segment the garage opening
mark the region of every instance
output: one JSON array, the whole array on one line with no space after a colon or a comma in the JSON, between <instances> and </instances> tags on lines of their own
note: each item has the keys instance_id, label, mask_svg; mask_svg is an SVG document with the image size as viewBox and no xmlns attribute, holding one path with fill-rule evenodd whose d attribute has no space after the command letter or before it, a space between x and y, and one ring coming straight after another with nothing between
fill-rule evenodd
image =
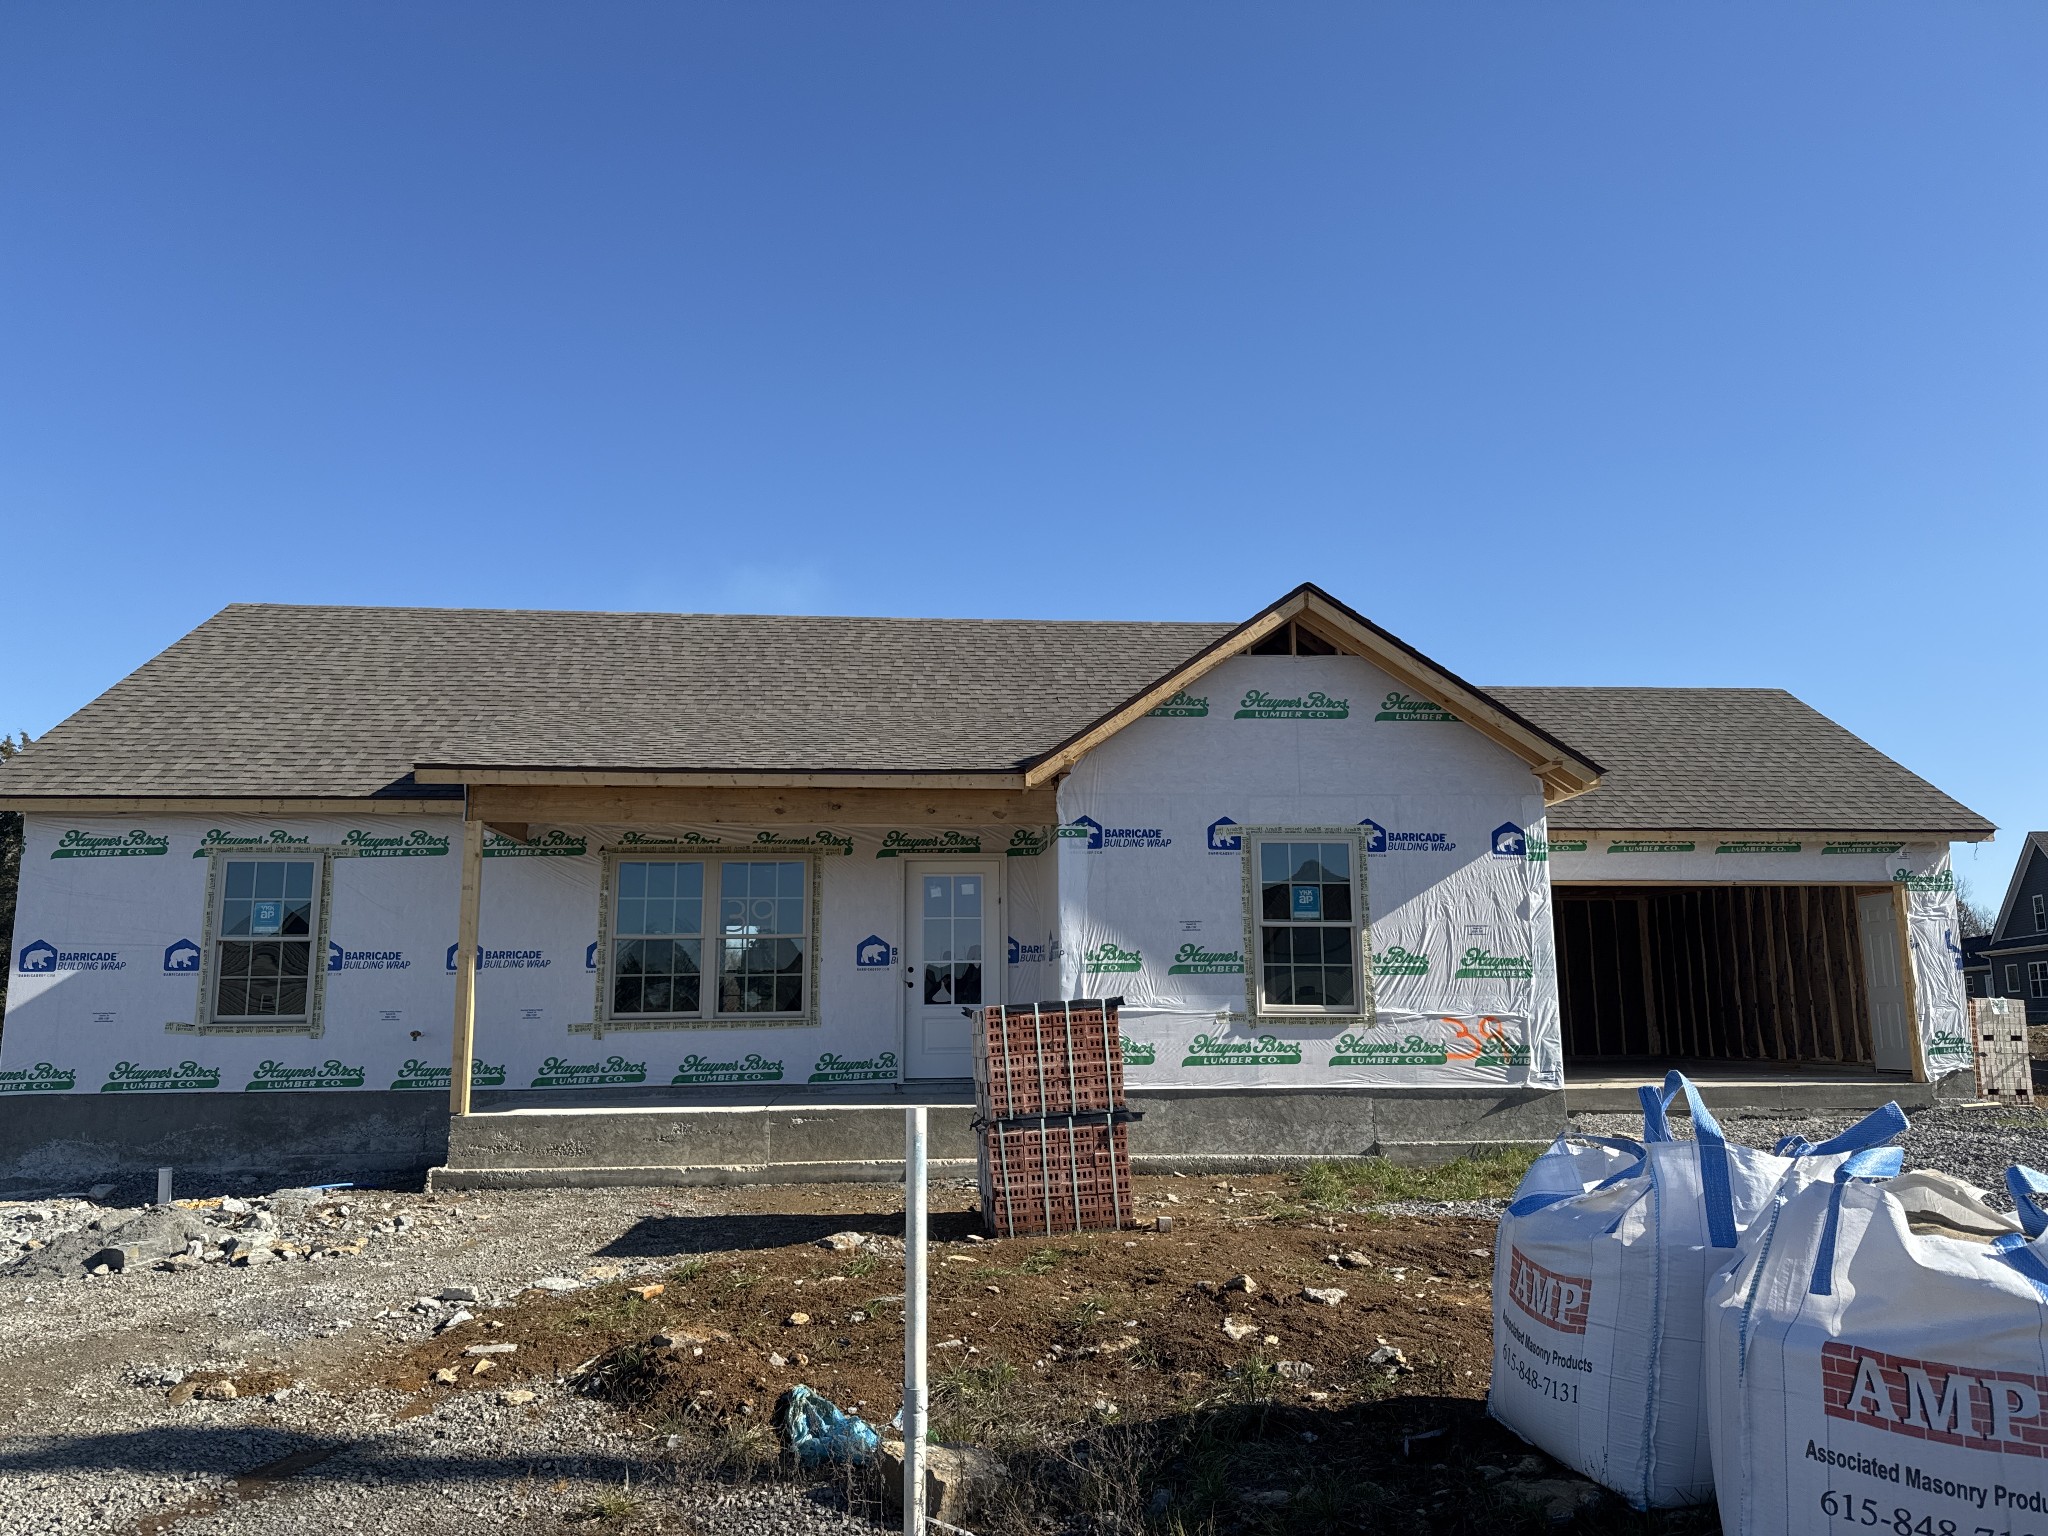
<instances>
[{"instance_id":1,"label":"garage opening","mask_svg":"<svg viewBox=\"0 0 2048 1536\"><path fill-rule=\"evenodd\" d=\"M1904 991L1889 892L1828 885L1598 886L1555 886L1556 934L1564 1048L1568 1062L1654 1057L1733 1062L1834 1064L1904 1071Z\"/></svg>"}]
</instances>

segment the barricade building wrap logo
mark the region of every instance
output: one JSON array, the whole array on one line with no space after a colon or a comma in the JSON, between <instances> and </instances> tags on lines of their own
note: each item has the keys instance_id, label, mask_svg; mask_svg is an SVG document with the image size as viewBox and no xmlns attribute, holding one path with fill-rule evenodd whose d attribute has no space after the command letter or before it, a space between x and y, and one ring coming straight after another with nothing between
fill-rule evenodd
<instances>
[{"instance_id":1,"label":"barricade building wrap logo","mask_svg":"<svg viewBox=\"0 0 2048 1536\"><path fill-rule=\"evenodd\" d=\"M1053 842L1051 830L1042 828L1017 828L1012 833L1005 851L1006 857L1035 857L1043 854Z\"/></svg>"},{"instance_id":2,"label":"barricade building wrap logo","mask_svg":"<svg viewBox=\"0 0 2048 1536\"><path fill-rule=\"evenodd\" d=\"M548 1057L529 1085L535 1088L642 1084L646 1077L646 1062L633 1062L614 1054L601 1062L577 1063L558 1057Z\"/></svg>"},{"instance_id":3,"label":"barricade building wrap logo","mask_svg":"<svg viewBox=\"0 0 2048 1536\"><path fill-rule=\"evenodd\" d=\"M1164 703L1148 712L1150 717L1206 717L1209 713L1209 702L1207 696L1196 696L1183 689L1178 691Z\"/></svg>"},{"instance_id":4,"label":"barricade building wrap logo","mask_svg":"<svg viewBox=\"0 0 2048 1536\"><path fill-rule=\"evenodd\" d=\"M1089 974L1133 974L1142 971L1142 953L1135 950L1126 950L1112 941L1105 941L1086 952L1084 956L1084 971Z\"/></svg>"},{"instance_id":5,"label":"barricade building wrap logo","mask_svg":"<svg viewBox=\"0 0 2048 1536\"><path fill-rule=\"evenodd\" d=\"M1045 962L1048 958L1048 945L1044 943L1024 943L1010 935L1007 939L1007 964L1014 965Z\"/></svg>"},{"instance_id":6,"label":"barricade building wrap logo","mask_svg":"<svg viewBox=\"0 0 2048 1536\"><path fill-rule=\"evenodd\" d=\"M446 1091L450 1086L452 1070L448 1062L435 1063L408 1058L390 1085L391 1090L421 1090ZM501 1064L494 1065L477 1058L472 1061L470 1079L472 1087L502 1087L506 1079L506 1067Z\"/></svg>"},{"instance_id":7,"label":"barricade building wrap logo","mask_svg":"<svg viewBox=\"0 0 2048 1536\"><path fill-rule=\"evenodd\" d=\"M885 833L877 853L878 859L923 854L978 854L982 851L980 835L950 831L927 833L914 833L893 828Z\"/></svg>"},{"instance_id":8,"label":"barricade building wrap logo","mask_svg":"<svg viewBox=\"0 0 2048 1536\"><path fill-rule=\"evenodd\" d=\"M397 857L446 856L450 848L450 836L427 833L422 828L395 832L373 831L352 828L344 834L343 844L360 857Z\"/></svg>"},{"instance_id":9,"label":"barricade building wrap logo","mask_svg":"<svg viewBox=\"0 0 2048 1536\"><path fill-rule=\"evenodd\" d=\"M1232 1041L1201 1034L1192 1041L1181 1064L1185 1068L1220 1068L1262 1066L1299 1066L1302 1061L1302 1048L1299 1042L1283 1041L1271 1035L1265 1035L1253 1040Z\"/></svg>"},{"instance_id":10,"label":"barricade building wrap logo","mask_svg":"<svg viewBox=\"0 0 2048 1536\"><path fill-rule=\"evenodd\" d=\"M1206 843L1209 852L1220 854L1240 853L1242 849L1242 835L1237 829L1239 824L1227 816L1219 818L1208 826L1206 833Z\"/></svg>"},{"instance_id":11,"label":"barricade building wrap logo","mask_svg":"<svg viewBox=\"0 0 2048 1536\"><path fill-rule=\"evenodd\" d=\"M327 969L330 973L348 970L408 970L411 964L402 951L349 951L338 942L329 940ZM454 969L451 959L448 970Z\"/></svg>"},{"instance_id":12,"label":"barricade building wrap logo","mask_svg":"<svg viewBox=\"0 0 2048 1536\"><path fill-rule=\"evenodd\" d=\"M892 964L896 953L893 947L877 935L871 935L858 942L856 948L855 967L861 969L888 969Z\"/></svg>"},{"instance_id":13,"label":"barricade building wrap logo","mask_svg":"<svg viewBox=\"0 0 2048 1536\"><path fill-rule=\"evenodd\" d=\"M45 1061L28 1068L0 1070L0 1093L35 1092L53 1091L58 1092L72 1091L76 1085L76 1070L68 1067L58 1067Z\"/></svg>"},{"instance_id":14,"label":"barricade building wrap logo","mask_svg":"<svg viewBox=\"0 0 2048 1536\"><path fill-rule=\"evenodd\" d=\"M581 857L588 853L587 837L566 833L559 829L550 829L539 836L519 842L494 832L487 832L483 852L485 858L536 857Z\"/></svg>"},{"instance_id":15,"label":"barricade building wrap logo","mask_svg":"<svg viewBox=\"0 0 2048 1536\"><path fill-rule=\"evenodd\" d=\"M1275 697L1260 690L1251 690L1246 692L1233 718L1260 720L1340 720L1349 718L1348 699L1335 698L1316 690L1296 697Z\"/></svg>"},{"instance_id":16,"label":"barricade building wrap logo","mask_svg":"<svg viewBox=\"0 0 2048 1536\"><path fill-rule=\"evenodd\" d=\"M200 1091L218 1089L221 1081L220 1068L185 1060L173 1066L152 1067L125 1061L119 1062L111 1070L98 1092L109 1093L157 1091Z\"/></svg>"},{"instance_id":17,"label":"barricade building wrap logo","mask_svg":"<svg viewBox=\"0 0 2048 1536\"><path fill-rule=\"evenodd\" d=\"M23 947L18 955L17 968L24 975L45 975L89 971L117 971L126 969L127 962L121 959L118 951L64 951L44 940L36 940Z\"/></svg>"},{"instance_id":18,"label":"barricade building wrap logo","mask_svg":"<svg viewBox=\"0 0 2048 1536\"><path fill-rule=\"evenodd\" d=\"M1446 854L1455 851L1457 844L1443 831L1391 831L1369 817L1358 823L1366 835L1365 846L1367 854L1431 853Z\"/></svg>"},{"instance_id":19,"label":"barricade building wrap logo","mask_svg":"<svg viewBox=\"0 0 2048 1536\"><path fill-rule=\"evenodd\" d=\"M1120 1035L1120 1048L1124 1065L1128 1067L1155 1065L1157 1060L1156 1046L1149 1042L1142 1042Z\"/></svg>"},{"instance_id":20,"label":"barricade building wrap logo","mask_svg":"<svg viewBox=\"0 0 2048 1536\"><path fill-rule=\"evenodd\" d=\"M1242 951L1213 951L1193 942L1180 947L1168 969L1169 975L1243 974L1244 964Z\"/></svg>"},{"instance_id":21,"label":"barricade building wrap logo","mask_svg":"<svg viewBox=\"0 0 2048 1536\"><path fill-rule=\"evenodd\" d=\"M1524 956L1494 955L1481 946L1471 946L1461 956L1453 975L1453 980L1529 980L1534 976L1530 960Z\"/></svg>"},{"instance_id":22,"label":"barricade building wrap logo","mask_svg":"<svg viewBox=\"0 0 2048 1536\"><path fill-rule=\"evenodd\" d=\"M1560 1333L1584 1335L1587 1331L1592 1284L1590 1277L1559 1274L1529 1259L1517 1248L1511 1246L1509 1297L1520 1310L1535 1321Z\"/></svg>"},{"instance_id":23,"label":"barricade building wrap logo","mask_svg":"<svg viewBox=\"0 0 2048 1536\"><path fill-rule=\"evenodd\" d=\"M1376 974L1384 976L1428 976L1430 968L1430 960L1426 954L1413 952L1400 945L1391 945L1375 958L1374 969Z\"/></svg>"},{"instance_id":24,"label":"barricade building wrap logo","mask_svg":"<svg viewBox=\"0 0 2048 1536\"><path fill-rule=\"evenodd\" d=\"M1494 829L1490 838L1490 849L1493 857L1506 859L1523 860L1528 857L1528 840L1523 827L1509 821Z\"/></svg>"},{"instance_id":25,"label":"barricade building wrap logo","mask_svg":"<svg viewBox=\"0 0 2048 1536\"><path fill-rule=\"evenodd\" d=\"M707 1085L778 1081L783 1079L783 1062L779 1060L769 1061L757 1053L751 1053L741 1059L717 1061L695 1054L684 1057L671 1080L671 1085Z\"/></svg>"},{"instance_id":26,"label":"barricade building wrap logo","mask_svg":"<svg viewBox=\"0 0 2048 1536\"><path fill-rule=\"evenodd\" d=\"M168 853L170 838L138 829L120 833L95 833L72 829L62 834L51 854L52 859L147 856L162 856Z\"/></svg>"},{"instance_id":27,"label":"barricade building wrap logo","mask_svg":"<svg viewBox=\"0 0 2048 1536\"><path fill-rule=\"evenodd\" d=\"M1171 845L1173 839L1165 834L1162 828L1106 827L1091 817L1083 815L1058 830L1061 838L1085 839L1085 846L1090 850L1145 848L1164 848Z\"/></svg>"},{"instance_id":28,"label":"barricade building wrap logo","mask_svg":"<svg viewBox=\"0 0 2048 1536\"><path fill-rule=\"evenodd\" d=\"M306 1091L330 1089L361 1089L365 1083L364 1066L347 1064L337 1059L330 1059L318 1065L296 1066L271 1060L260 1062L243 1088L245 1092L274 1091Z\"/></svg>"},{"instance_id":29,"label":"barricade building wrap logo","mask_svg":"<svg viewBox=\"0 0 2048 1536\"><path fill-rule=\"evenodd\" d=\"M1346 1034L1336 1042L1329 1062L1329 1066L1440 1066L1446 1064L1447 1054L1443 1044L1432 1042L1417 1033L1397 1039Z\"/></svg>"},{"instance_id":30,"label":"barricade building wrap logo","mask_svg":"<svg viewBox=\"0 0 2048 1536\"><path fill-rule=\"evenodd\" d=\"M489 949L479 946L476 969L495 968L546 968L552 963L542 949ZM457 954L460 944L450 944L445 953L445 970L453 973L457 968ZM591 956L594 964L594 947Z\"/></svg>"},{"instance_id":31,"label":"barricade building wrap logo","mask_svg":"<svg viewBox=\"0 0 2048 1536\"><path fill-rule=\"evenodd\" d=\"M163 968L167 974L194 974L200 969L201 951L197 943L188 939L180 939L167 947L164 953Z\"/></svg>"},{"instance_id":32,"label":"barricade building wrap logo","mask_svg":"<svg viewBox=\"0 0 2048 1536\"><path fill-rule=\"evenodd\" d=\"M814 1083L876 1081L894 1081L898 1074L895 1052L883 1051L869 1058L857 1059L844 1058L834 1053L826 1053L819 1056L808 1080Z\"/></svg>"},{"instance_id":33,"label":"barricade building wrap logo","mask_svg":"<svg viewBox=\"0 0 2048 1536\"><path fill-rule=\"evenodd\" d=\"M2048 1377L1901 1357L1836 1340L1822 1343L1819 1366L1826 1415L1918 1440L2048 1460ZM1904 1482L1915 1487L1916 1469L1908 1467Z\"/></svg>"},{"instance_id":34,"label":"barricade building wrap logo","mask_svg":"<svg viewBox=\"0 0 2048 1536\"><path fill-rule=\"evenodd\" d=\"M310 844L310 835L291 833L282 829L272 829L265 833L241 834L218 828L212 828L202 835L192 857L203 858L212 850L245 850L269 848L286 848Z\"/></svg>"}]
</instances>

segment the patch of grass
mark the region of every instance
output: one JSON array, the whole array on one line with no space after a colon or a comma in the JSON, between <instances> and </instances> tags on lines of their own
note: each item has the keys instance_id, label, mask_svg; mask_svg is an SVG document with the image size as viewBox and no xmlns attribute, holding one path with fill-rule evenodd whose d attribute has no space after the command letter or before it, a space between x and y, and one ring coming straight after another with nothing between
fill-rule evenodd
<instances>
[{"instance_id":1,"label":"patch of grass","mask_svg":"<svg viewBox=\"0 0 2048 1536\"><path fill-rule=\"evenodd\" d=\"M879 1256L872 1252L864 1251L858 1255L847 1265L845 1273L849 1279L862 1279L874 1273L880 1266L881 1261Z\"/></svg>"},{"instance_id":2,"label":"patch of grass","mask_svg":"<svg viewBox=\"0 0 2048 1536\"><path fill-rule=\"evenodd\" d=\"M591 1293L590 1302L570 1313L570 1321L578 1328L610 1332L624 1330L638 1325L652 1306L648 1300L629 1291L612 1293L604 1292Z\"/></svg>"},{"instance_id":3,"label":"patch of grass","mask_svg":"<svg viewBox=\"0 0 2048 1536\"><path fill-rule=\"evenodd\" d=\"M760 1282L760 1275L742 1268L733 1268L725 1273L722 1282L722 1287L727 1297L736 1297Z\"/></svg>"},{"instance_id":4,"label":"patch of grass","mask_svg":"<svg viewBox=\"0 0 2048 1536\"><path fill-rule=\"evenodd\" d=\"M626 1488L616 1491L607 1491L598 1495L579 1517L588 1522L616 1524L628 1519L637 1511L638 1501Z\"/></svg>"},{"instance_id":5,"label":"patch of grass","mask_svg":"<svg viewBox=\"0 0 2048 1536\"><path fill-rule=\"evenodd\" d=\"M688 1284L700 1276L708 1267L708 1260L700 1257L687 1259L678 1264L669 1274L667 1284L679 1286Z\"/></svg>"},{"instance_id":6,"label":"patch of grass","mask_svg":"<svg viewBox=\"0 0 2048 1536\"><path fill-rule=\"evenodd\" d=\"M1426 1167L1406 1167L1383 1158L1311 1164L1296 1177L1300 1197L1309 1207L1337 1209L1389 1201L1443 1201L1509 1197L1536 1156L1538 1149L1515 1148Z\"/></svg>"},{"instance_id":7,"label":"patch of grass","mask_svg":"<svg viewBox=\"0 0 2048 1536\"><path fill-rule=\"evenodd\" d=\"M1006 1359L994 1359L984 1364L964 1365L942 1376L935 1385L933 1433L938 1440L985 1444L1003 1438L1005 1431L1012 1428L1020 1406L1023 1374Z\"/></svg>"},{"instance_id":8,"label":"patch of grass","mask_svg":"<svg viewBox=\"0 0 2048 1536\"><path fill-rule=\"evenodd\" d=\"M1058 1250L1048 1247L1036 1250L1019 1265L1018 1272L1023 1274L1037 1276L1046 1274L1059 1267L1063 1257Z\"/></svg>"}]
</instances>

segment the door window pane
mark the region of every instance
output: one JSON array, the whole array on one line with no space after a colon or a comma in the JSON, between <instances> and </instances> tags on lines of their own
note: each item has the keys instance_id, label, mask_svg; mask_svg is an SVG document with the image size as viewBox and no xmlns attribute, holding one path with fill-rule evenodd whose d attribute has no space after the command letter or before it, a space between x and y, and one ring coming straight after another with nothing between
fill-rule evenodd
<instances>
[{"instance_id":1,"label":"door window pane","mask_svg":"<svg viewBox=\"0 0 2048 1536\"><path fill-rule=\"evenodd\" d=\"M985 877L978 875L940 875L923 876L923 998L927 1005L979 1006L982 1001L983 911Z\"/></svg>"}]
</instances>

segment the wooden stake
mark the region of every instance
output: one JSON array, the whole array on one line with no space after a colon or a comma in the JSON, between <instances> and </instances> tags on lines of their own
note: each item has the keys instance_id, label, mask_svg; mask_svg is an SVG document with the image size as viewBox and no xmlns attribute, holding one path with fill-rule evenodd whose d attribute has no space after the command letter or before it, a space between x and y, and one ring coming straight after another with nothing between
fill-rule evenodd
<instances>
[{"instance_id":1,"label":"wooden stake","mask_svg":"<svg viewBox=\"0 0 2048 1536\"><path fill-rule=\"evenodd\" d=\"M450 1113L458 1116L470 1114L475 1002L484 823L479 819L465 819L463 835L451 1070Z\"/></svg>"}]
</instances>

